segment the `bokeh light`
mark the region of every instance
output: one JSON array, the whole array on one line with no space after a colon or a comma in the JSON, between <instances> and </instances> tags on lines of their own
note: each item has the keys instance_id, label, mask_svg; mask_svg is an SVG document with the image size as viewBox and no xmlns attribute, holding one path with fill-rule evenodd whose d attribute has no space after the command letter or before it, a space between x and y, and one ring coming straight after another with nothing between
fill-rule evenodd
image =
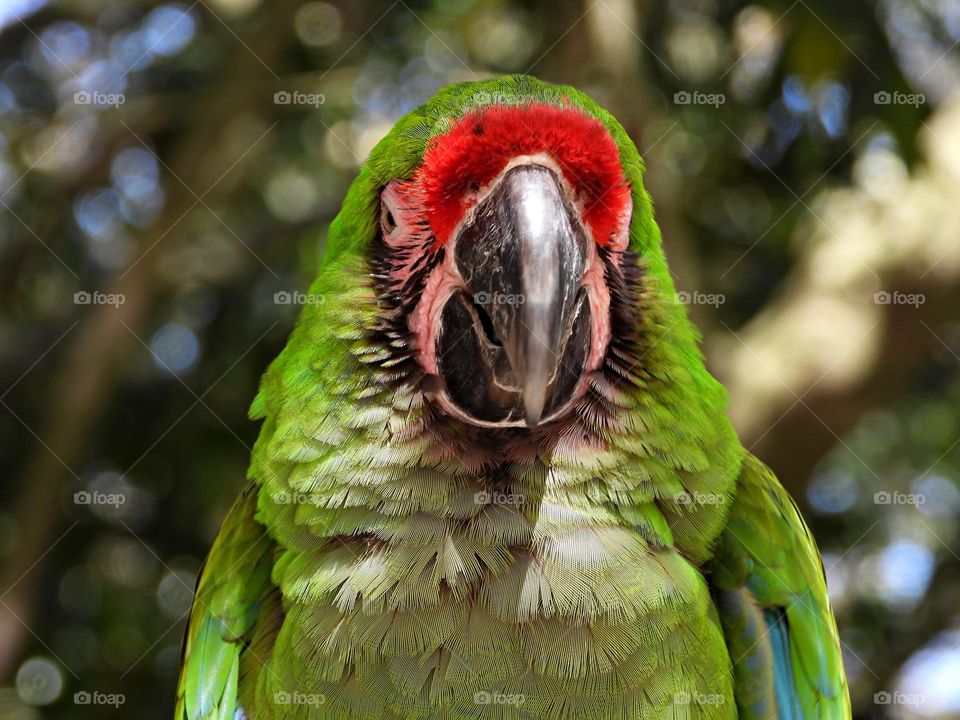
<instances>
[{"instance_id":1,"label":"bokeh light","mask_svg":"<svg viewBox=\"0 0 960 720\"><path fill-rule=\"evenodd\" d=\"M63 674L54 661L45 657L35 657L29 659L21 665L17 672L16 679L16 686L18 694L23 701L32 705L47 705L54 702L59 697L63 690L64 684Z\"/></svg>"}]
</instances>

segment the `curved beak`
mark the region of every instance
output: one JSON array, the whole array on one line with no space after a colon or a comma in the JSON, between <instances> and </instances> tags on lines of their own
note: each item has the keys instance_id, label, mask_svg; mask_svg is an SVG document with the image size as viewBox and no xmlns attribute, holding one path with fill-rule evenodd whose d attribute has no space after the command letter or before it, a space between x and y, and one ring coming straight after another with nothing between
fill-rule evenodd
<instances>
[{"instance_id":1,"label":"curved beak","mask_svg":"<svg viewBox=\"0 0 960 720\"><path fill-rule=\"evenodd\" d=\"M509 170L480 202L457 236L454 259L473 296L473 302L490 342L501 347L509 367L492 369L500 387L520 393L525 423L532 428L540 422L562 370L566 346L573 331L574 320L584 302L579 293L585 263L586 237L577 211L567 199L555 172L541 165L520 165ZM579 375L580 366L569 370Z\"/></svg>"}]
</instances>

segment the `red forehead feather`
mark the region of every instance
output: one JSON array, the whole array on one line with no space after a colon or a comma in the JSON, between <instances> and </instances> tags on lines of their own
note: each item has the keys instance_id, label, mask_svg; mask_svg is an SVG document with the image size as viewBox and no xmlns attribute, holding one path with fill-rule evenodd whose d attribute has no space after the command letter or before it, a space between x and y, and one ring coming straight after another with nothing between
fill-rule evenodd
<instances>
[{"instance_id":1,"label":"red forehead feather","mask_svg":"<svg viewBox=\"0 0 960 720\"><path fill-rule=\"evenodd\" d=\"M439 245L446 241L470 204L468 194L489 182L516 156L546 153L554 159L577 194L586 221L599 245L607 245L620 227L623 214L628 206L630 190L623 173L616 144L606 128L598 121L573 108L562 108L541 104L494 106L467 115L456 122L450 130L435 138L428 147L419 176L432 229Z\"/></svg>"}]
</instances>

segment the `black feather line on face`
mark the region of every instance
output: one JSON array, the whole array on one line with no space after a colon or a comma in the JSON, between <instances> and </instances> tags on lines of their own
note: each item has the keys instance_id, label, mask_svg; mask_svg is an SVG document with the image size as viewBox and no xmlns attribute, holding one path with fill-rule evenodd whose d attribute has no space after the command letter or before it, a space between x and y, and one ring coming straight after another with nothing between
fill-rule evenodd
<instances>
[{"instance_id":1,"label":"black feather line on face","mask_svg":"<svg viewBox=\"0 0 960 720\"><path fill-rule=\"evenodd\" d=\"M600 255L604 263L605 280L610 294L611 337L601 370L608 380L619 386L624 384L637 385L635 378L643 375L645 371L641 362L649 348L645 325L648 315L643 311L649 299L644 286L644 276L641 258L635 253L626 250L618 267L613 261L612 254L605 248L601 248Z\"/></svg>"},{"instance_id":2,"label":"black feather line on face","mask_svg":"<svg viewBox=\"0 0 960 720\"><path fill-rule=\"evenodd\" d=\"M397 251L389 247L383 240L382 233L378 233L372 244L370 255L370 275L373 279L378 308L377 319L369 333L369 345L387 350L388 355L379 361L380 367L389 371L393 387L420 382L424 374L415 357L414 337L407 320L423 291L429 274L443 259L443 251L428 252L433 240L432 236L425 240L423 247L417 249L419 255L414 264L414 270L406 282L398 288L392 280L392 272L398 260L402 262L404 258L397 258Z\"/></svg>"}]
</instances>

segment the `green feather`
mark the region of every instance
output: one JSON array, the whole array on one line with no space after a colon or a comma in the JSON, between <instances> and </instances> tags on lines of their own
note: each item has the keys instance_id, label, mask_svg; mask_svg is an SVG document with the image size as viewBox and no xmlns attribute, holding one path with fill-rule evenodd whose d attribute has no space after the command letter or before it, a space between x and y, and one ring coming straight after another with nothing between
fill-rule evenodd
<instances>
[{"instance_id":1,"label":"green feather","mask_svg":"<svg viewBox=\"0 0 960 720\"><path fill-rule=\"evenodd\" d=\"M210 717L215 707L221 704L224 689L228 683L231 672L235 671L235 649L223 641L219 621L211 617L207 617L202 621L192 645L190 661L185 667L185 691L187 715L191 720Z\"/></svg>"},{"instance_id":2,"label":"green feather","mask_svg":"<svg viewBox=\"0 0 960 720\"><path fill-rule=\"evenodd\" d=\"M768 469L749 455L738 483L733 512L712 564L714 582L719 589L747 593L750 602L763 610L766 628L753 642L766 656L769 652L780 720L791 720L795 718L831 720L850 717L849 699L843 669L839 640L827 597L822 565L814 543L795 505ZM731 648L743 642L737 623L739 608L729 602L719 604ZM761 712L751 716L755 696L745 687L738 691L738 701L746 718L768 717ZM750 652L733 656L736 672L753 660Z\"/></svg>"},{"instance_id":3,"label":"green feather","mask_svg":"<svg viewBox=\"0 0 960 720\"><path fill-rule=\"evenodd\" d=\"M257 495L250 485L237 501L224 522L221 532L202 570L184 642L176 720L211 720L232 719L237 705L240 658L257 622L266 623L267 617L262 612L263 605L275 591L270 581L272 545L254 519Z\"/></svg>"}]
</instances>

